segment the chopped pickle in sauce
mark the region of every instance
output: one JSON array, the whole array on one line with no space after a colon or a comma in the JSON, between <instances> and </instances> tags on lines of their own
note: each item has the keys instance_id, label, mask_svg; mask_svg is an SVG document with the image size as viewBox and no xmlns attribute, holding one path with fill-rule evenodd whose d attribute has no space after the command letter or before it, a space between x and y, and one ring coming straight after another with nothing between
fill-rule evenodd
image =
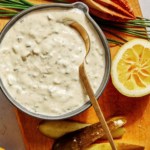
<instances>
[{"instance_id":1,"label":"chopped pickle in sauce","mask_svg":"<svg viewBox=\"0 0 150 150\"><path fill-rule=\"evenodd\" d=\"M56 9L36 10L26 15L14 24L7 32L0 45L0 77L9 94L21 105L32 112L45 115L56 116L67 113L80 107L88 101L88 97L82 86L79 76L79 66L84 59L85 51L85 44L78 32L69 26L60 21L67 16L75 20L84 26L88 33L91 41L91 47L90 52L87 58L87 63L85 66L91 84L95 92L97 91L103 79L105 66L105 60L104 49L101 40L96 31L83 12L77 8L67 9L62 9L54 8Z\"/></svg>"}]
</instances>

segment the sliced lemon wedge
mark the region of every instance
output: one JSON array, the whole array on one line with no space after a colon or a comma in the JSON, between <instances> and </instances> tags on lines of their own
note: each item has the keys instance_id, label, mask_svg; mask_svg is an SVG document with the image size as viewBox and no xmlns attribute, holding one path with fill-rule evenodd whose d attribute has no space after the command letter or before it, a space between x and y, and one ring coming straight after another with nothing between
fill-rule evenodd
<instances>
[{"instance_id":1,"label":"sliced lemon wedge","mask_svg":"<svg viewBox=\"0 0 150 150\"><path fill-rule=\"evenodd\" d=\"M142 39L135 39L128 42L121 47L118 52L114 58L112 62L111 74L113 85L117 88L119 92L126 96L133 97L140 97L146 95L150 93L150 42L146 40Z\"/></svg>"}]
</instances>

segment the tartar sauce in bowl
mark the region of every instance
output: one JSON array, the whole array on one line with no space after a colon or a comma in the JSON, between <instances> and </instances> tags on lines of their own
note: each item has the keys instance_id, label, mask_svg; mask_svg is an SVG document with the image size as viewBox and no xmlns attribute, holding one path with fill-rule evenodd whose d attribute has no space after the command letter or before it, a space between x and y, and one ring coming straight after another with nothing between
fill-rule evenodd
<instances>
[{"instance_id":1,"label":"tartar sauce in bowl","mask_svg":"<svg viewBox=\"0 0 150 150\"><path fill-rule=\"evenodd\" d=\"M91 47L90 52L87 58L85 66L88 77L95 93L97 92L103 80L106 69L106 51L101 40L98 33L85 14L85 12L81 9L73 7L55 7L45 8L37 7L41 8L29 12L25 14L16 21L7 31L1 40L0 47L0 77L2 84L2 88L4 92L14 104L23 110L24 109L30 114L46 116L50 116L54 117L63 115L76 110L85 105L89 99L84 89L79 76L79 67L83 60L86 53L84 41L80 35L76 30L65 24L61 20L64 18L70 18L80 23L85 28L89 35L91 43Z\"/></svg>"}]
</instances>

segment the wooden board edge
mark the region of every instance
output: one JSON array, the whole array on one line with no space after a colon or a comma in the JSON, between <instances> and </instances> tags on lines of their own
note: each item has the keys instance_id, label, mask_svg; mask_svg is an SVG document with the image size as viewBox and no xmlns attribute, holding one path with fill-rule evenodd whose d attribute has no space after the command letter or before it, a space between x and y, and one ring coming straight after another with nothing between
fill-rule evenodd
<instances>
[{"instance_id":1,"label":"wooden board edge","mask_svg":"<svg viewBox=\"0 0 150 150\"><path fill-rule=\"evenodd\" d=\"M22 124L21 119L19 115L19 110L16 108L14 108L15 115L17 120L18 124L21 134L25 148L25 150L26 150L30 149L27 147L28 143L27 139L26 139L24 130Z\"/></svg>"}]
</instances>

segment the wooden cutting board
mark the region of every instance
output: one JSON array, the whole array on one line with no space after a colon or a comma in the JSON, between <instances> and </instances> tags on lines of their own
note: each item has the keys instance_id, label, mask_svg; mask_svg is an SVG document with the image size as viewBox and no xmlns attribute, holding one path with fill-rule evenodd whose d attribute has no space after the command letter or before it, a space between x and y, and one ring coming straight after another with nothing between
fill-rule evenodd
<instances>
[{"instance_id":1,"label":"wooden cutting board","mask_svg":"<svg viewBox=\"0 0 150 150\"><path fill-rule=\"evenodd\" d=\"M108 84L105 90L102 95L99 99L99 103L103 111L106 118L113 116L119 115L123 115L127 117L128 122L126 126L126 132L122 139L120 139L120 141L135 144L137 144L145 146L145 150L150 150L150 141L149 143L150 137L150 96L146 96L141 98L129 98L122 95L116 90L112 84L111 79L110 79ZM34 118L23 113L16 109L15 108L16 116L17 116L20 127L24 141L26 149L27 150L50 150L53 142L53 140L48 138L41 134L38 130L38 125L41 120L39 119ZM98 120L92 107L87 110L79 115L76 116L70 119L81 121L79 122L83 122L94 123L98 121ZM136 16L141 16L141 11L139 5L138 0L130 0L130 3L134 10ZM6 19L0 19L0 28L1 30L8 20ZM112 58L113 58L119 47L113 47L112 49L111 47L111 52ZM46 1L42 0L31 0L32 2L39 3L46 3Z\"/></svg>"}]
</instances>

